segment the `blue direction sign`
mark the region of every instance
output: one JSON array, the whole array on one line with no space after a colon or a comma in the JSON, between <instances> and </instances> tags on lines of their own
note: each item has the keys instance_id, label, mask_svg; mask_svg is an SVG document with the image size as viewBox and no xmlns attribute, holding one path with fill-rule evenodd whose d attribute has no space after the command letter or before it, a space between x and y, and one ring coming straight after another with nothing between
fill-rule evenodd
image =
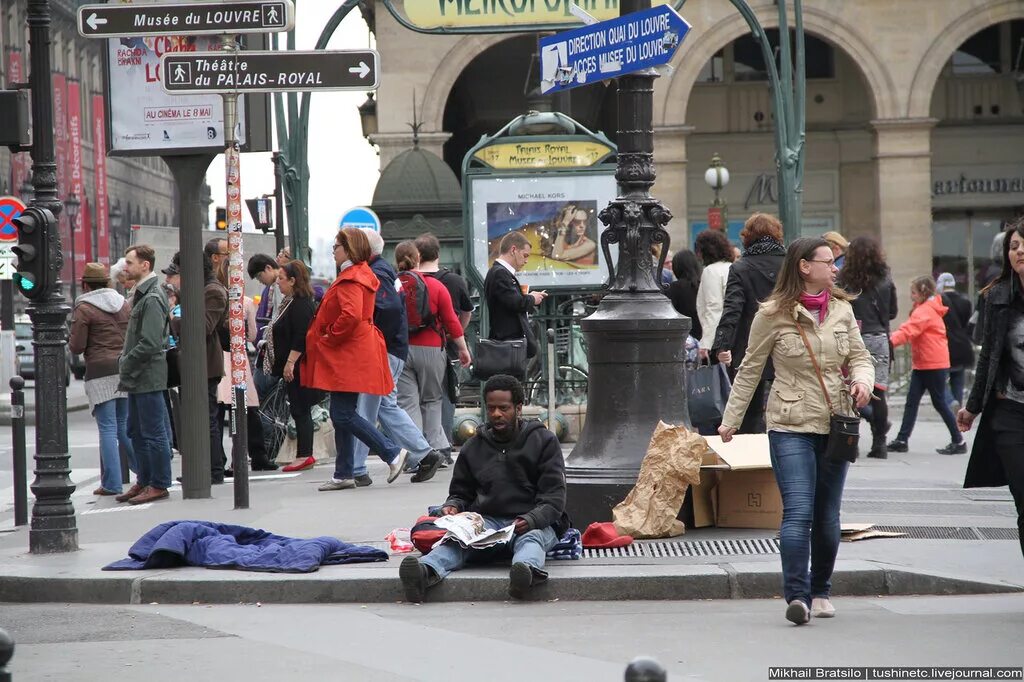
<instances>
[{"instance_id":1,"label":"blue direction sign","mask_svg":"<svg viewBox=\"0 0 1024 682\"><path fill-rule=\"evenodd\" d=\"M691 27L669 4L656 7L547 37L541 39L541 92L547 94L585 85L668 63Z\"/></svg>"},{"instance_id":2,"label":"blue direction sign","mask_svg":"<svg viewBox=\"0 0 1024 682\"><path fill-rule=\"evenodd\" d=\"M375 212L368 208L361 207L357 207L350 210L344 214L340 222L340 228L350 227L363 228L369 228L379 233L381 230L381 221Z\"/></svg>"}]
</instances>

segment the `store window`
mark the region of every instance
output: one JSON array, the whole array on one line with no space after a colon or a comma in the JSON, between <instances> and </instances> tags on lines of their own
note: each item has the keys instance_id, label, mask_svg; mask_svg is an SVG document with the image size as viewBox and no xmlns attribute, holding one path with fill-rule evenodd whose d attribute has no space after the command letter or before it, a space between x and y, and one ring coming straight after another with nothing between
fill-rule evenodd
<instances>
[{"instance_id":1,"label":"store window","mask_svg":"<svg viewBox=\"0 0 1024 682\"><path fill-rule=\"evenodd\" d=\"M993 241L1002 231L1007 216L967 212L938 213L933 223L932 258L933 262L931 275L935 277L944 272L952 273L957 283L957 290L968 295L973 301L977 294L999 271L999 266L994 261L994 255L1001 259L1001 245L993 252Z\"/></svg>"}]
</instances>

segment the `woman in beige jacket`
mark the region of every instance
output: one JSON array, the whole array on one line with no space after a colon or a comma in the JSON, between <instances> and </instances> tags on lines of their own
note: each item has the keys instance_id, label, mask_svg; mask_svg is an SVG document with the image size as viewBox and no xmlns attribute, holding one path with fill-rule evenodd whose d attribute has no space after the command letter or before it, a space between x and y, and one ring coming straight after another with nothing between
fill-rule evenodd
<instances>
[{"instance_id":1,"label":"woman in beige jacket","mask_svg":"<svg viewBox=\"0 0 1024 682\"><path fill-rule=\"evenodd\" d=\"M848 463L825 458L830 424L829 401L837 413L852 416L869 401L875 375L870 355L865 348L846 292L834 285L838 270L828 243L817 238L801 238L790 244L774 291L754 317L746 355L736 377L719 433L727 443L740 425L768 357L773 359L776 375L765 411L772 464L783 502L783 518L780 532L786 618L797 625L807 623L811 615L830 618L836 612L830 601L830 581L840 541L840 506ZM826 400L808 349L816 361L829 396ZM844 379L843 370L848 369L849 379Z\"/></svg>"}]
</instances>

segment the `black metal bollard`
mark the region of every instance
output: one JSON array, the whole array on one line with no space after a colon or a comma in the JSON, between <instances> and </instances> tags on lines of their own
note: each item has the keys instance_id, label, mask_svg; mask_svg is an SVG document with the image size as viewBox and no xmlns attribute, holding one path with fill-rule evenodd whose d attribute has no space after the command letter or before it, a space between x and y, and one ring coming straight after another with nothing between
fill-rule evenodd
<instances>
[{"instance_id":1,"label":"black metal bollard","mask_svg":"<svg viewBox=\"0 0 1024 682\"><path fill-rule=\"evenodd\" d=\"M0 682L11 682L12 676L8 670L7 665L13 656L15 644L13 640L5 630L0 629Z\"/></svg>"},{"instance_id":2,"label":"black metal bollard","mask_svg":"<svg viewBox=\"0 0 1024 682\"><path fill-rule=\"evenodd\" d=\"M666 682L667 678L667 672L657 661L652 658L646 657L637 657L628 666L625 673L625 682Z\"/></svg>"},{"instance_id":3,"label":"black metal bollard","mask_svg":"<svg viewBox=\"0 0 1024 682\"><path fill-rule=\"evenodd\" d=\"M14 483L15 526L22 526L28 523L26 452L24 388L24 379L20 376L15 376L10 379L12 414L12 427L13 461L12 471Z\"/></svg>"}]
</instances>

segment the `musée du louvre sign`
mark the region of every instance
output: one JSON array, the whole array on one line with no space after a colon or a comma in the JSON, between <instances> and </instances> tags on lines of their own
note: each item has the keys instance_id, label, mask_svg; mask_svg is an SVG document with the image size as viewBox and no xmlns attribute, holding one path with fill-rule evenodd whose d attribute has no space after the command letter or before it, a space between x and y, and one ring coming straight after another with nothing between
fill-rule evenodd
<instances>
[{"instance_id":1,"label":"mus\u00e9e du louvre sign","mask_svg":"<svg viewBox=\"0 0 1024 682\"><path fill-rule=\"evenodd\" d=\"M409 22L416 28L429 31L437 29L457 32L461 29L508 28L523 26L556 28L561 26L580 24L580 20L570 12L573 3L600 21L619 17L619 0L386 0L385 4L394 15L399 7ZM652 5L672 4L678 8L684 0L652 0Z\"/></svg>"}]
</instances>

